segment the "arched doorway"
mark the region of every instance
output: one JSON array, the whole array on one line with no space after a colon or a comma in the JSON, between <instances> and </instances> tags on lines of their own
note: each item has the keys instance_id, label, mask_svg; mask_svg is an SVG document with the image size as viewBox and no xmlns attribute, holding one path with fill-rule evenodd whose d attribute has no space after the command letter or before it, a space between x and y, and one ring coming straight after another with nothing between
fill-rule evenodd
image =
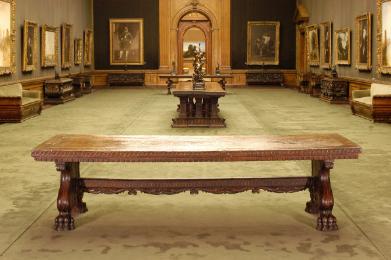
<instances>
[{"instance_id":1,"label":"arched doorway","mask_svg":"<svg viewBox=\"0 0 391 260\"><path fill-rule=\"evenodd\" d=\"M178 26L178 49L178 58L177 62L178 66L178 74L192 74L193 69L192 66L193 59L191 55L193 48L201 48L201 50L206 52L206 65L205 69L208 74L212 74L212 46L211 23L207 16L199 12L190 12L183 16L180 20Z\"/></svg>"}]
</instances>

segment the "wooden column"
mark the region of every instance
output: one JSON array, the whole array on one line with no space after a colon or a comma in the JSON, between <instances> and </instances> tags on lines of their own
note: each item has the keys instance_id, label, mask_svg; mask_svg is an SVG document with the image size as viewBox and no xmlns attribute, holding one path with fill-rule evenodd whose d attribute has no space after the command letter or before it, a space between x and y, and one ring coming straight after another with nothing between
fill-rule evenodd
<instances>
[{"instance_id":1,"label":"wooden column","mask_svg":"<svg viewBox=\"0 0 391 260\"><path fill-rule=\"evenodd\" d=\"M220 27L221 37L221 69L224 70L231 70L231 57L230 34L231 30L230 25L231 15L230 0L222 0L221 3L221 23Z\"/></svg>"},{"instance_id":2,"label":"wooden column","mask_svg":"<svg viewBox=\"0 0 391 260\"><path fill-rule=\"evenodd\" d=\"M171 16L170 11L170 4L171 0L159 0L159 32L160 36L159 37L160 59L159 70L164 71L168 71L170 68L170 30L170 20Z\"/></svg>"},{"instance_id":3,"label":"wooden column","mask_svg":"<svg viewBox=\"0 0 391 260\"><path fill-rule=\"evenodd\" d=\"M179 107L180 109L179 118L186 118L188 113L188 98L186 97L180 97L180 107Z\"/></svg>"}]
</instances>

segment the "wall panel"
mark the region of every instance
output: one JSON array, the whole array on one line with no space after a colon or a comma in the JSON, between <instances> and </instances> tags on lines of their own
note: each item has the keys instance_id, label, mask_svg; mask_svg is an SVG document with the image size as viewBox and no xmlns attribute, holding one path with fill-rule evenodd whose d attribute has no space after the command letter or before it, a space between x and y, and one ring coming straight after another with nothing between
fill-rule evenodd
<instances>
[{"instance_id":1,"label":"wall panel","mask_svg":"<svg viewBox=\"0 0 391 260\"><path fill-rule=\"evenodd\" d=\"M318 24L325 21L329 21L333 22L333 30L344 28L348 27L352 29L352 33L351 66L337 66L337 70L340 76L354 78L370 79L375 78L383 80L390 77L380 76L377 72L377 58L376 51L377 45L376 41L377 25L376 23L377 19L376 0L326 0L328 1L320 0L300 0L302 2L309 12L310 16L309 24ZM369 72L359 71L355 68L356 60L355 54L356 50L355 42L356 38L355 18L360 15L367 12L372 13L373 24L372 31L372 59L373 69ZM317 67L312 67L312 72L325 72L324 70ZM333 54L333 62L336 60ZM334 50L334 42L333 44L333 52Z\"/></svg>"},{"instance_id":2,"label":"wall panel","mask_svg":"<svg viewBox=\"0 0 391 260\"><path fill-rule=\"evenodd\" d=\"M146 64L142 66L127 66L128 70L137 69L158 69L159 65L159 0L153 0L94 0L94 15L95 55L95 69L100 70L108 70L112 69L116 70L126 68L123 66L111 66L110 63L109 20L112 18L144 18L144 57Z\"/></svg>"},{"instance_id":3,"label":"wall panel","mask_svg":"<svg viewBox=\"0 0 391 260\"><path fill-rule=\"evenodd\" d=\"M280 65L276 66L266 66L269 68L294 69L296 57L295 54L295 29L295 24L293 20L296 7L296 0L290 0L231 0L231 55L232 69L255 69L260 67L258 66L246 66L247 33L247 21L280 21L281 25L280 36Z\"/></svg>"},{"instance_id":4,"label":"wall panel","mask_svg":"<svg viewBox=\"0 0 391 260\"><path fill-rule=\"evenodd\" d=\"M54 77L54 68L46 68L42 69L40 66L40 47L38 47L38 57L36 69L32 72L22 73L22 54L23 44L22 40L23 30L23 24L25 19L32 21L37 22L40 28L44 23L53 26L60 27L62 23L68 23L73 25L73 33L72 40L75 38L83 38L83 30L88 28L92 29L92 0L16 0L16 73L8 76L0 76L0 82L13 81L17 81L21 80L26 81L39 78ZM69 69L63 69L60 73L65 74L82 72L91 70L93 67L90 68L81 66L73 66ZM61 52L59 48L59 55L58 59L59 63L58 70L60 70L61 58ZM39 36L38 46L40 46L40 38ZM60 42L61 38L59 36L59 46L61 46Z\"/></svg>"}]
</instances>

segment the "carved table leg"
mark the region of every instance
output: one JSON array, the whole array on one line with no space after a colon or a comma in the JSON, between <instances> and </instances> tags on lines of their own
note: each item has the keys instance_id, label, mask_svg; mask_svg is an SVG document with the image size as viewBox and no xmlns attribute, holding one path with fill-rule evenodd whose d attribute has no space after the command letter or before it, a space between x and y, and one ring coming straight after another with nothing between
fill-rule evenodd
<instances>
[{"instance_id":1,"label":"carved table leg","mask_svg":"<svg viewBox=\"0 0 391 260\"><path fill-rule=\"evenodd\" d=\"M202 118L202 97L196 97L195 100L196 101L195 104L195 110L196 108L195 117L198 118Z\"/></svg>"},{"instance_id":2,"label":"carved table leg","mask_svg":"<svg viewBox=\"0 0 391 260\"><path fill-rule=\"evenodd\" d=\"M187 118L188 108L189 110L188 105L188 98L186 97L180 97L180 107L179 118Z\"/></svg>"},{"instance_id":3,"label":"carved table leg","mask_svg":"<svg viewBox=\"0 0 391 260\"><path fill-rule=\"evenodd\" d=\"M88 211L88 209L85 202L83 202L83 198L84 192L80 186L80 170L79 163L73 163L72 166L74 168L73 171L74 176L73 176L71 181L73 186L75 190L75 203L73 204L72 211L72 215L75 215L82 214Z\"/></svg>"},{"instance_id":4,"label":"carved table leg","mask_svg":"<svg viewBox=\"0 0 391 260\"><path fill-rule=\"evenodd\" d=\"M226 82L225 78L223 78L218 82L224 91L225 90L227 89L225 87L227 82Z\"/></svg>"},{"instance_id":5,"label":"carved table leg","mask_svg":"<svg viewBox=\"0 0 391 260\"><path fill-rule=\"evenodd\" d=\"M218 118L218 98L215 97L211 97L210 100L210 117L213 118Z\"/></svg>"},{"instance_id":6,"label":"carved table leg","mask_svg":"<svg viewBox=\"0 0 391 260\"><path fill-rule=\"evenodd\" d=\"M333 161L313 161L313 170L317 170L318 175L313 177L314 183L311 198L311 200L309 208L315 209L319 204L319 216L317 220L317 230L323 231L338 230L337 222L335 217L332 213L334 202L333 194L330 181L330 171L333 167L334 163Z\"/></svg>"},{"instance_id":7,"label":"carved table leg","mask_svg":"<svg viewBox=\"0 0 391 260\"><path fill-rule=\"evenodd\" d=\"M173 84L173 79L172 81L169 77L166 82L167 84L167 95L170 95L171 93L171 88Z\"/></svg>"},{"instance_id":8,"label":"carved table leg","mask_svg":"<svg viewBox=\"0 0 391 260\"><path fill-rule=\"evenodd\" d=\"M322 166L322 161L318 161L314 160L312 162L312 178L309 184L309 188L310 196L311 199L306 205L305 211L311 214L318 214L320 205L319 196L320 196L318 188L319 186L319 180L318 175L319 177L319 172Z\"/></svg>"},{"instance_id":9,"label":"carved table leg","mask_svg":"<svg viewBox=\"0 0 391 260\"><path fill-rule=\"evenodd\" d=\"M57 201L57 206L59 214L55 219L55 228L57 231L68 230L72 230L75 228L74 221L72 214L78 214L86 212L87 210L86 204L82 200L83 192L80 188L79 181L79 163L56 163L57 170L61 172L60 186Z\"/></svg>"}]
</instances>

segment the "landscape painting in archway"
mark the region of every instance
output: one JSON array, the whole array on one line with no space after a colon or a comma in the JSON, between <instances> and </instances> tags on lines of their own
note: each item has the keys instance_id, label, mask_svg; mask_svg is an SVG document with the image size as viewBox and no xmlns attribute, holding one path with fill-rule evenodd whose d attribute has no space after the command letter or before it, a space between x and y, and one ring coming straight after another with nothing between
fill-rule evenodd
<instances>
[{"instance_id":1,"label":"landscape painting in archway","mask_svg":"<svg viewBox=\"0 0 391 260\"><path fill-rule=\"evenodd\" d=\"M206 46L204 41L200 42L184 42L183 45L183 58L188 59L193 59L195 51L200 49L203 52L207 51L206 50Z\"/></svg>"}]
</instances>

